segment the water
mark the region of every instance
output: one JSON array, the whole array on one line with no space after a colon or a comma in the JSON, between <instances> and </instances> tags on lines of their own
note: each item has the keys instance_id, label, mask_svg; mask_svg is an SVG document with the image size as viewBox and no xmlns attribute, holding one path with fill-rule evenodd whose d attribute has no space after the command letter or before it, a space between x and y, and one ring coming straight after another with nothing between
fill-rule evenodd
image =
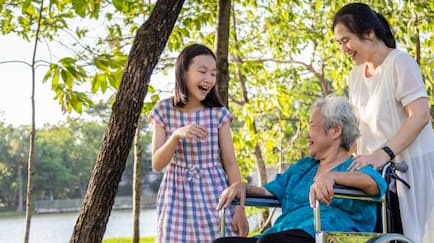
<instances>
[{"instance_id":1,"label":"water","mask_svg":"<svg viewBox=\"0 0 434 243\"><path fill-rule=\"evenodd\" d=\"M77 213L65 213L63 214L51 214L33 215L32 217L30 233L30 243L65 243L69 242L73 228L79 214ZM111 212L108 224L104 235L104 239L115 237L132 237L132 214L131 210L124 210L120 211L116 210ZM0 243L18 243L24 241L24 235L25 217L18 217L16 218L0 218ZM151 236L155 235L156 209L147 209L140 212L140 236Z\"/></svg>"}]
</instances>

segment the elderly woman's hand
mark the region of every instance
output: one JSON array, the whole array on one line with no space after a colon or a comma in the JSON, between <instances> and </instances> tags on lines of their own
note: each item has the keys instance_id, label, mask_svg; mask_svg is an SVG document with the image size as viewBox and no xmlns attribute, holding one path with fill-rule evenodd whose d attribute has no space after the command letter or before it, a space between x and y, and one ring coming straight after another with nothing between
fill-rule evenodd
<instances>
[{"instance_id":1,"label":"elderly woman's hand","mask_svg":"<svg viewBox=\"0 0 434 243\"><path fill-rule=\"evenodd\" d=\"M219 209L228 207L235 198L238 198L240 202L240 206L244 208L246 190L246 186L244 183L240 182L236 182L231 185L223 191L219 198L219 202L216 208L218 211Z\"/></svg>"},{"instance_id":2,"label":"elderly woman's hand","mask_svg":"<svg viewBox=\"0 0 434 243\"><path fill-rule=\"evenodd\" d=\"M334 195L333 188L335 181L333 176L333 172L329 172L315 178L315 182L311 185L309 195L309 201L312 208L316 208L316 202L317 200L329 205Z\"/></svg>"}]
</instances>

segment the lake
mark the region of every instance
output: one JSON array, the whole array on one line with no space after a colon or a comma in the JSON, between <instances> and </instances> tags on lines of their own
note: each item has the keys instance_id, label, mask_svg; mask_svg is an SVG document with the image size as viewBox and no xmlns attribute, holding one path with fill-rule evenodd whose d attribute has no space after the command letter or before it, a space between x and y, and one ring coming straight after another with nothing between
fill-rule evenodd
<instances>
[{"instance_id":1,"label":"lake","mask_svg":"<svg viewBox=\"0 0 434 243\"><path fill-rule=\"evenodd\" d=\"M79 214L78 212L76 213L50 214L36 214L32 216L30 235L30 239L29 243L43 243L48 242L61 243L65 243L69 242L73 228ZM107 227L104 235L104 239L115 237L132 237L132 210L114 210L111 213ZM9 218L0 218L0 243L16 243L24 241L25 216L21 217ZM142 209L140 215L140 236L151 236L155 235L156 209Z\"/></svg>"}]
</instances>

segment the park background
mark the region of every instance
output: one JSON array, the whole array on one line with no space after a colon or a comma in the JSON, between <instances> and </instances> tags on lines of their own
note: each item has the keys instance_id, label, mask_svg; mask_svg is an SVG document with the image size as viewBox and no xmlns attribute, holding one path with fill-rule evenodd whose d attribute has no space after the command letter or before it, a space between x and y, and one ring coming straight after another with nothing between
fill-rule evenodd
<instances>
[{"instance_id":1,"label":"park background","mask_svg":"<svg viewBox=\"0 0 434 243\"><path fill-rule=\"evenodd\" d=\"M32 128L31 91L33 80L35 85L35 116L36 124L34 156L33 207L36 213L41 202L57 203L62 200L83 200L112 111L112 107L137 30L149 17L157 1L6 1L0 2L1 18L1 41L10 43L0 46L0 67L2 84L0 110L7 109L0 118L0 212L17 212L20 216L24 212L30 137ZM332 93L346 95L345 78L353 64L339 49L331 29L331 20L334 13L348 1L264 1L242 0L232 2L222 1L186 1L155 69L146 94L140 139L143 150L141 161L141 187L143 198L154 193L158 176L151 171L149 149L151 133L146 115L156 101L171 94L173 87L173 65L177 54L185 45L198 42L215 48L218 25L218 5L230 2L229 36L226 40L228 47L228 79L223 96L235 118L232 125L235 149L243 176L257 184L265 183L271 177L267 171L278 171L307 153L305 136L308 110L313 101L322 96ZM377 1L365 1L387 17L392 27L400 49L407 51L420 64L433 112L434 96L434 42L434 1ZM117 197L132 197L134 155L132 146L117 191ZM43 8L40 25L38 24L41 3ZM38 35L38 48L34 49L36 32ZM32 77L32 64L36 73Z\"/></svg>"}]
</instances>

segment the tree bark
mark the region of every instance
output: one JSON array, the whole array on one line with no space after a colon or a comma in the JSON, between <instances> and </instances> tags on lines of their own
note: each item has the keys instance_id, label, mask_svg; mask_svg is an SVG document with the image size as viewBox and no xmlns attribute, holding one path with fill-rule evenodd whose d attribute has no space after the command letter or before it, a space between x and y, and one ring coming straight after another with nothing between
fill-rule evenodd
<instances>
[{"instance_id":1,"label":"tree bark","mask_svg":"<svg viewBox=\"0 0 434 243\"><path fill-rule=\"evenodd\" d=\"M157 63L171 33L185 0L158 0L149 18L138 30L130 52L127 64L112 110L107 129L105 133L101 147L78 218L74 227L70 241L80 243L101 242L105 231L117 190L125 165L137 125L152 72Z\"/></svg>"},{"instance_id":2,"label":"tree bark","mask_svg":"<svg viewBox=\"0 0 434 243\"><path fill-rule=\"evenodd\" d=\"M228 60L229 38L230 19L231 5L231 0L219 0L218 5L217 31L216 40L216 51L217 77L217 86L219 94L225 106L228 107L228 99L229 81Z\"/></svg>"}]
</instances>

